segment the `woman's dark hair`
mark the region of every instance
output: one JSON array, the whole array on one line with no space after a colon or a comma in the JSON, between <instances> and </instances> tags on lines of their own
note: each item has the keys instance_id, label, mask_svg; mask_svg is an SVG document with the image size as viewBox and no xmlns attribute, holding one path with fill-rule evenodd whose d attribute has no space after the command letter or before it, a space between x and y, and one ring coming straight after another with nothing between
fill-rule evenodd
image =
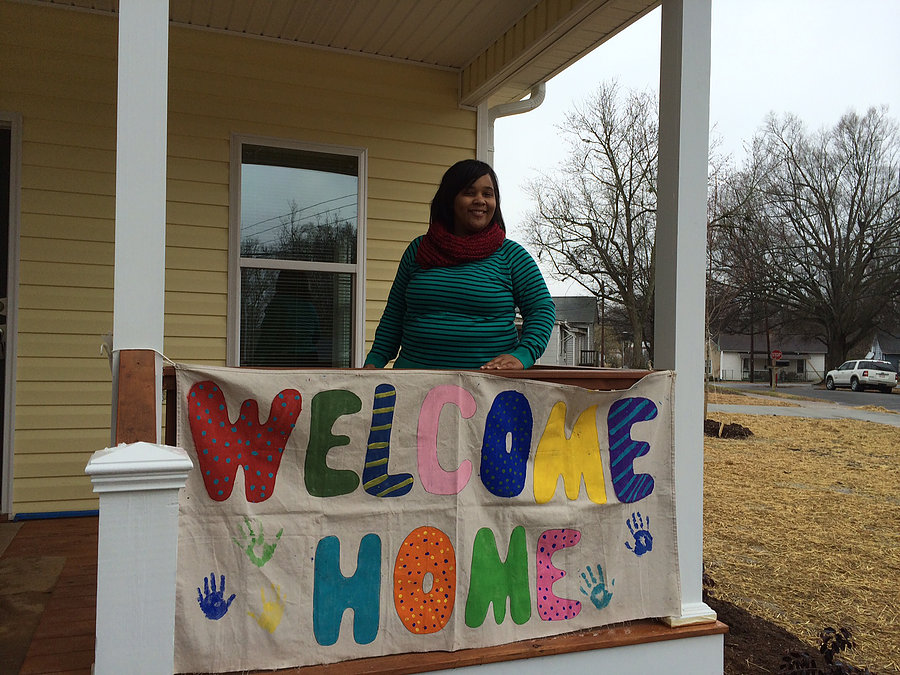
<instances>
[{"instance_id":1,"label":"woman's dark hair","mask_svg":"<svg viewBox=\"0 0 900 675\"><path fill-rule=\"evenodd\" d=\"M430 215L431 221L439 223L452 230L454 222L454 202L457 195L484 175L489 175L493 183L496 202L496 208L493 219L505 230L505 226L500 207L500 194L497 176L491 166L479 160L467 159L458 162L451 166L445 173L431 203Z\"/></svg>"}]
</instances>

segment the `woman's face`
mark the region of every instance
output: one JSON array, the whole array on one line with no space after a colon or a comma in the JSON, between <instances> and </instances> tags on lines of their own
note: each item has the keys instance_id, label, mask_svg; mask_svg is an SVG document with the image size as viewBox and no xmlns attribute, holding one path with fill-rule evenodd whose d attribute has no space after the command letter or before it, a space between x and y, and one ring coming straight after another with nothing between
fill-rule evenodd
<instances>
[{"instance_id":1,"label":"woman's face","mask_svg":"<svg viewBox=\"0 0 900 675\"><path fill-rule=\"evenodd\" d=\"M481 231L492 223L496 207L495 187L489 173L478 178L475 182L458 193L454 201L454 233L458 236L467 236Z\"/></svg>"}]
</instances>

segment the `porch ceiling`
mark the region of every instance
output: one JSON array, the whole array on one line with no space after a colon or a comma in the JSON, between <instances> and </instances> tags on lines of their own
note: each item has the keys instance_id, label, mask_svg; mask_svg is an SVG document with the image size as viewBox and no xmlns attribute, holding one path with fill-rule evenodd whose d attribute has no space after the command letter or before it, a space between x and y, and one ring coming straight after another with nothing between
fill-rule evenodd
<instances>
[{"instance_id":1,"label":"porch ceiling","mask_svg":"<svg viewBox=\"0 0 900 675\"><path fill-rule=\"evenodd\" d=\"M460 102L471 105L489 99L493 103L520 99L531 87L553 76L660 4L657 0L170 0L170 23L199 29L214 30L400 60L459 71L461 77ZM117 13L120 0L41 0L50 4L103 13Z\"/></svg>"}]
</instances>

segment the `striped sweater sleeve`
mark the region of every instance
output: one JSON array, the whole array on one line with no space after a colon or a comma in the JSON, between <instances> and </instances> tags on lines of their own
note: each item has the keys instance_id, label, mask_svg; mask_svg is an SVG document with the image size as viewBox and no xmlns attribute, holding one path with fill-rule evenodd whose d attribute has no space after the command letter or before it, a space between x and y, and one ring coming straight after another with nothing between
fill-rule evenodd
<instances>
[{"instance_id":1,"label":"striped sweater sleeve","mask_svg":"<svg viewBox=\"0 0 900 675\"><path fill-rule=\"evenodd\" d=\"M373 365L382 369L386 364L397 356L400 347L403 330L403 323L406 310L406 291L421 236L411 242L401 258L395 278L390 291L384 312L376 330L372 347L365 360L365 365Z\"/></svg>"},{"instance_id":2,"label":"striped sweater sleeve","mask_svg":"<svg viewBox=\"0 0 900 675\"><path fill-rule=\"evenodd\" d=\"M555 305L538 266L530 254L521 245L510 241L509 252L510 270L513 288L513 298L523 317L523 325L521 337L517 346L510 354L522 362L524 368L530 368L546 349L555 321Z\"/></svg>"}]
</instances>

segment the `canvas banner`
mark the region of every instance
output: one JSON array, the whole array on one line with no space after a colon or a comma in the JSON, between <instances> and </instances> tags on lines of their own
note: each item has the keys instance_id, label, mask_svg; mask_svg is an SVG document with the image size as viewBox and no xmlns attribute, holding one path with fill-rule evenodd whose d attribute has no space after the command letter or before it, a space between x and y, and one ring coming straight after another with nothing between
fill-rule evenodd
<instances>
[{"instance_id":1,"label":"canvas banner","mask_svg":"<svg viewBox=\"0 0 900 675\"><path fill-rule=\"evenodd\" d=\"M672 422L673 373L653 372L627 391L606 392L471 372L376 370L264 370L177 366L178 441L195 463L180 498L176 627L176 671L214 672L280 668L391 654L489 646L635 619L680 614L673 471Z\"/></svg>"}]
</instances>

